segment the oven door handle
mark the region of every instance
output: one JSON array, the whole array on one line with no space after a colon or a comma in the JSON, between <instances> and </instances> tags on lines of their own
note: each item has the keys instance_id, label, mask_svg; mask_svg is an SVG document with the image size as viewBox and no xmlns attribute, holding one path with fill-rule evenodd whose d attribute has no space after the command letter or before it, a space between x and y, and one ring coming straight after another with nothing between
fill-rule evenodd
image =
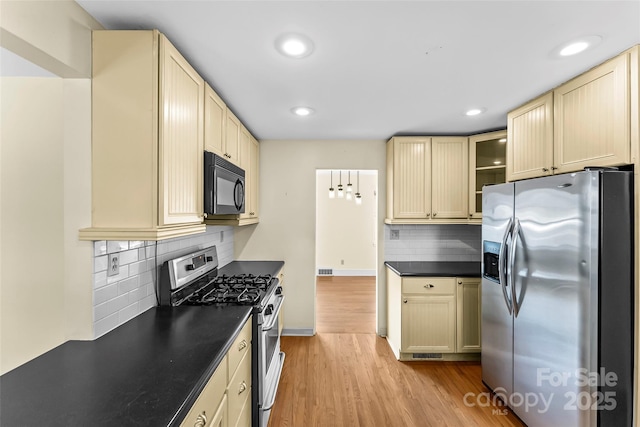
<instances>
[{"instance_id":1,"label":"oven door handle","mask_svg":"<svg viewBox=\"0 0 640 427\"><path fill-rule=\"evenodd\" d=\"M265 332L270 331L276 324L285 297L284 295L280 295L279 298L279 303L276 308L273 312L271 316L272 316L271 322L267 325L262 326L262 331Z\"/></svg>"}]
</instances>

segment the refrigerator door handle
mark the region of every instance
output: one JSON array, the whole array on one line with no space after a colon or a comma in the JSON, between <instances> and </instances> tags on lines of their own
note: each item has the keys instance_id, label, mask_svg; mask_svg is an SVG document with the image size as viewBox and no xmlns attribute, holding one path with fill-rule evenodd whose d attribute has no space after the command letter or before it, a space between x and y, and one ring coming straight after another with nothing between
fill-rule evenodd
<instances>
[{"instance_id":1,"label":"refrigerator door handle","mask_svg":"<svg viewBox=\"0 0 640 427\"><path fill-rule=\"evenodd\" d=\"M511 288L512 304L515 317L517 317L519 313L520 308L517 301L515 281L516 277L515 272L515 260L517 241L518 240L521 228L518 218L515 218L512 234L512 242L510 250L509 264L510 268Z\"/></svg>"},{"instance_id":2,"label":"refrigerator door handle","mask_svg":"<svg viewBox=\"0 0 640 427\"><path fill-rule=\"evenodd\" d=\"M510 315L512 314L512 297L509 296L507 292L508 284L506 271L508 262L506 257L507 253L507 241L512 229L513 220L514 219L510 218L504 234L502 240L499 253L499 280L507 308Z\"/></svg>"}]
</instances>

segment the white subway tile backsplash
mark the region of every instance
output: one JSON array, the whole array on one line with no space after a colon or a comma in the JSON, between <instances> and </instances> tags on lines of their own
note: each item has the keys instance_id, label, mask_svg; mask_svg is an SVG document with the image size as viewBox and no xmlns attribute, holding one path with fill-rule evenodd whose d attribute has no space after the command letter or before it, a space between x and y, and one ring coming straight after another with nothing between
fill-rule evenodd
<instances>
[{"instance_id":1,"label":"white subway tile backsplash","mask_svg":"<svg viewBox=\"0 0 640 427\"><path fill-rule=\"evenodd\" d=\"M94 241L94 336L97 338L138 315L157 305L157 280L161 266L166 260L181 256L216 244L220 268L232 261L234 250L233 227L208 226L206 232L201 234L157 242L153 241ZM118 253L120 268L118 275L108 277L106 273L108 262L107 254Z\"/></svg>"},{"instance_id":2,"label":"white subway tile backsplash","mask_svg":"<svg viewBox=\"0 0 640 427\"><path fill-rule=\"evenodd\" d=\"M387 225L384 232L385 244L385 260L390 261L480 261L481 253L481 227L474 225L446 225ZM390 230L399 230L399 240L390 240Z\"/></svg>"}]
</instances>

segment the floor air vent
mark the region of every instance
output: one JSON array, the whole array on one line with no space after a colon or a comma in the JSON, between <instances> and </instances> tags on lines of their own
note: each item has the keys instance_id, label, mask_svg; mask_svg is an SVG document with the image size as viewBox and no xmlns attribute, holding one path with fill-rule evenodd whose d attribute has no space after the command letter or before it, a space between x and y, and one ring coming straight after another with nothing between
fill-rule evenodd
<instances>
[{"instance_id":1,"label":"floor air vent","mask_svg":"<svg viewBox=\"0 0 640 427\"><path fill-rule=\"evenodd\" d=\"M442 353L413 353L413 358L416 359L441 359L442 357Z\"/></svg>"},{"instance_id":2,"label":"floor air vent","mask_svg":"<svg viewBox=\"0 0 640 427\"><path fill-rule=\"evenodd\" d=\"M333 275L333 270L331 269L319 269L318 272L319 275Z\"/></svg>"}]
</instances>

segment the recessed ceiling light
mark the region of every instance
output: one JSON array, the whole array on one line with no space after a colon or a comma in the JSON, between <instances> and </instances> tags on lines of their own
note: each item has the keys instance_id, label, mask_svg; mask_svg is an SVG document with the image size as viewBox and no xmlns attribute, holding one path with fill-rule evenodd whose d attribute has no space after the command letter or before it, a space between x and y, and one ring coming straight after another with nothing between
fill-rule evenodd
<instances>
[{"instance_id":1,"label":"recessed ceiling light","mask_svg":"<svg viewBox=\"0 0 640 427\"><path fill-rule=\"evenodd\" d=\"M575 39L567 43L562 44L552 51L552 55L559 57L565 57L574 55L582 52L589 48L594 46L599 43L603 39L599 36L588 36Z\"/></svg>"},{"instance_id":2,"label":"recessed ceiling light","mask_svg":"<svg viewBox=\"0 0 640 427\"><path fill-rule=\"evenodd\" d=\"M275 42L276 49L282 54L288 57L295 58L302 58L311 54L313 50L314 45L310 38L302 34L292 33L287 33L278 36Z\"/></svg>"},{"instance_id":3,"label":"recessed ceiling light","mask_svg":"<svg viewBox=\"0 0 640 427\"><path fill-rule=\"evenodd\" d=\"M474 108L476 109L471 109L466 112L465 115L470 116L475 116L480 114L484 112L485 110L486 109Z\"/></svg>"},{"instance_id":4,"label":"recessed ceiling light","mask_svg":"<svg viewBox=\"0 0 640 427\"><path fill-rule=\"evenodd\" d=\"M309 107L299 106L291 109L292 113L298 116L302 116L303 117L308 116L314 113L314 110Z\"/></svg>"}]
</instances>

